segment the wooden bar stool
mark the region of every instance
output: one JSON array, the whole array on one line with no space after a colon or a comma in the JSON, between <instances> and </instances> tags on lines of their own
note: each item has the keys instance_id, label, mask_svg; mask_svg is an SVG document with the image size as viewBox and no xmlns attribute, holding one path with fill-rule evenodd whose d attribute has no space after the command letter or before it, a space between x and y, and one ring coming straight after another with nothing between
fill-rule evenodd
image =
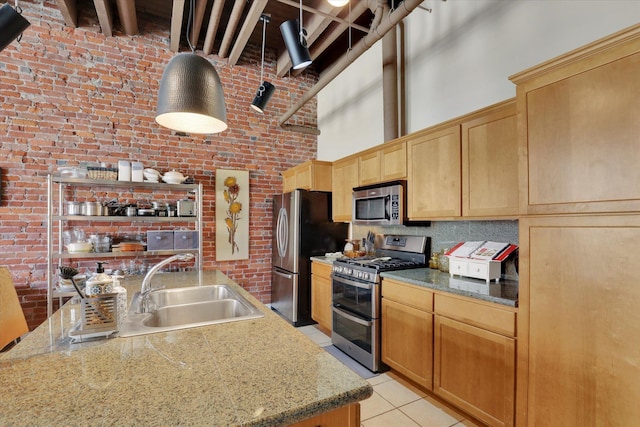
<instances>
[{"instance_id":1,"label":"wooden bar stool","mask_svg":"<svg viewBox=\"0 0 640 427\"><path fill-rule=\"evenodd\" d=\"M12 279L9 271L7 267L0 267L0 350L4 349L8 344L16 340L29 331L27 323Z\"/></svg>"}]
</instances>

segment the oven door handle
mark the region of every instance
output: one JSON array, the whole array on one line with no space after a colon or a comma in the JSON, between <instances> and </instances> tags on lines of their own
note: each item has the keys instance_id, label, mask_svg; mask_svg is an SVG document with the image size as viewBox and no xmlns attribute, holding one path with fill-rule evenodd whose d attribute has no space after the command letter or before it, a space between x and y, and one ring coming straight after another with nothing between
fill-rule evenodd
<instances>
[{"instance_id":1,"label":"oven door handle","mask_svg":"<svg viewBox=\"0 0 640 427\"><path fill-rule=\"evenodd\" d=\"M351 280L343 277L339 277L334 275L332 275L332 279L336 281L364 289L371 290L375 284L369 283L363 283Z\"/></svg>"},{"instance_id":2,"label":"oven door handle","mask_svg":"<svg viewBox=\"0 0 640 427\"><path fill-rule=\"evenodd\" d=\"M369 327L373 325L373 321L368 321L361 319L346 312L345 311L334 306L332 306L332 310L337 314L346 318L354 322L364 326Z\"/></svg>"}]
</instances>

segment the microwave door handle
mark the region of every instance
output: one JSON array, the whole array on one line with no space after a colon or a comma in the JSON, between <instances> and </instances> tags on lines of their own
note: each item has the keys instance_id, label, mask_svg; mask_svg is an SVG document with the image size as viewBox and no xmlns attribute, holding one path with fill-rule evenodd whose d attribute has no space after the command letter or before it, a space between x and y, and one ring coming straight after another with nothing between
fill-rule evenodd
<instances>
[{"instance_id":1,"label":"microwave door handle","mask_svg":"<svg viewBox=\"0 0 640 427\"><path fill-rule=\"evenodd\" d=\"M391 215L390 211L391 207L391 197L390 195L386 195L385 198L384 207L385 205L385 220L389 220L391 219Z\"/></svg>"},{"instance_id":2,"label":"microwave door handle","mask_svg":"<svg viewBox=\"0 0 640 427\"><path fill-rule=\"evenodd\" d=\"M369 327L373 325L373 321L367 321L354 316L334 306L333 305L332 309L335 313L363 326Z\"/></svg>"}]
</instances>

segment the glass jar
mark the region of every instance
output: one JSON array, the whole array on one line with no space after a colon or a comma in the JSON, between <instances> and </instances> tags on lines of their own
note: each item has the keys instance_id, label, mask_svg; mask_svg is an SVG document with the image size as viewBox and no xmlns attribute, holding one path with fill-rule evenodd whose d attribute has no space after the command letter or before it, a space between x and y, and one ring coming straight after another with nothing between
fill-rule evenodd
<instances>
[{"instance_id":1,"label":"glass jar","mask_svg":"<svg viewBox=\"0 0 640 427\"><path fill-rule=\"evenodd\" d=\"M449 271L449 257L444 254L450 250L446 248L439 253L438 260L438 269L442 272L448 273Z\"/></svg>"}]
</instances>

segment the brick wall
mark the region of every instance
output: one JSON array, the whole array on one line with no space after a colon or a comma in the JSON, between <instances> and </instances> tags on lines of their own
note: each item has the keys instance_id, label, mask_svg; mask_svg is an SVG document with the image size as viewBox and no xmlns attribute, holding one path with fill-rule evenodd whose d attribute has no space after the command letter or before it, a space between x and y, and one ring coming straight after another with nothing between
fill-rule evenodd
<instances>
[{"instance_id":1,"label":"brick wall","mask_svg":"<svg viewBox=\"0 0 640 427\"><path fill-rule=\"evenodd\" d=\"M260 83L260 46L253 46L251 58L234 66L214 55L207 57L216 67L224 87L229 129L221 134L209 136L180 136L157 125L154 120L156 96L162 71L174 54L168 50L169 38L168 25L141 25L139 36L129 37L120 32L109 38L102 35L94 12L84 9L79 18L79 28L67 28L53 2L22 2L23 14L31 23L20 42L14 42L0 53L0 161L2 188L0 203L0 265L9 266L30 327L34 328L46 318L46 176L60 165L91 161L114 163L119 159L137 159L160 172L175 169L193 177L204 185L204 268L221 270L263 302L270 301L271 197L283 188L279 173L316 155L316 137L284 131L277 126L277 120L299 96L317 81L317 74L307 71L297 78L275 78L276 52L266 52L265 75L278 88L269 104L265 115L254 112L249 106ZM215 172L217 168L250 170L250 252L248 260L216 263L215 258L215 196ZM289 123L316 127L316 102L311 100Z\"/></svg>"}]
</instances>

